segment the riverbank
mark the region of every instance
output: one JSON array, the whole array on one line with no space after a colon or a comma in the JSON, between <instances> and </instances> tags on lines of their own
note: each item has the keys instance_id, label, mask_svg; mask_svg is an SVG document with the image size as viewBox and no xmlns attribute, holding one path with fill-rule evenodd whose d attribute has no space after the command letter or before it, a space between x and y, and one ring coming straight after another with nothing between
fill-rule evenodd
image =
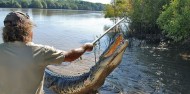
<instances>
[{"instance_id":1,"label":"riverbank","mask_svg":"<svg viewBox=\"0 0 190 94\"><path fill-rule=\"evenodd\" d=\"M58 0L60 1L54 0L28 0L24 1L26 0L21 0L7 1L3 0L5 1L0 0L0 8L30 8L47 9L62 9L79 10L87 10L96 11L100 11L104 10L105 5L100 3L93 3L85 1L69 0Z\"/></svg>"},{"instance_id":2,"label":"riverbank","mask_svg":"<svg viewBox=\"0 0 190 94\"><path fill-rule=\"evenodd\" d=\"M141 32L133 31L130 29L128 29L125 34L127 38L132 39L143 41L144 43L154 45L158 47L162 47L162 48L164 47L170 49L181 49L181 53L184 53L189 56L190 54L190 38L182 41L179 41L177 42L172 39L168 37L166 37L168 36L164 34L163 35L161 31L153 32L154 31L150 32L140 31ZM129 26L128 28L130 28Z\"/></svg>"},{"instance_id":3,"label":"riverbank","mask_svg":"<svg viewBox=\"0 0 190 94\"><path fill-rule=\"evenodd\" d=\"M158 38L156 38L157 40L155 43L155 38L150 38L148 40L146 39L140 39L135 37L131 37L129 38L128 38L130 42L129 47L133 47L146 48L150 46L152 47L152 50L158 50L162 51L169 50L174 50L176 55L179 55L177 56L184 60L190 61L190 41L186 41L181 43L180 42L176 43L168 40L169 41L160 41L160 39Z\"/></svg>"}]
</instances>

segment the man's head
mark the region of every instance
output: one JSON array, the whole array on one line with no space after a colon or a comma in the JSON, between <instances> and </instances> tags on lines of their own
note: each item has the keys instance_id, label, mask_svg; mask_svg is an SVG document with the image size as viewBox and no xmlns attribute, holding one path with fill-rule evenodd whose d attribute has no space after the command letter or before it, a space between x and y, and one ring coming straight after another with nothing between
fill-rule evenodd
<instances>
[{"instance_id":1,"label":"man's head","mask_svg":"<svg viewBox=\"0 0 190 94\"><path fill-rule=\"evenodd\" d=\"M30 20L28 15L24 13L20 12L16 11L18 12L11 12L5 17L4 21L3 34L3 38L4 42L12 42L19 41L27 43L27 42L31 42L32 40L32 29L34 25L33 24L31 20Z\"/></svg>"}]
</instances>

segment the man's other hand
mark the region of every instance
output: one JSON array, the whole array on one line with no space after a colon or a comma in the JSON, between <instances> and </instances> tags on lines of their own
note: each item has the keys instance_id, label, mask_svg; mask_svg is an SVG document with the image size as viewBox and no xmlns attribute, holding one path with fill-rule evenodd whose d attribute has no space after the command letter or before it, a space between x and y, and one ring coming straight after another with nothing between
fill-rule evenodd
<instances>
[{"instance_id":1,"label":"man's other hand","mask_svg":"<svg viewBox=\"0 0 190 94\"><path fill-rule=\"evenodd\" d=\"M93 44L91 43L85 43L83 46L86 52L87 51L89 52L93 50Z\"/></svg>"}]
</instances>

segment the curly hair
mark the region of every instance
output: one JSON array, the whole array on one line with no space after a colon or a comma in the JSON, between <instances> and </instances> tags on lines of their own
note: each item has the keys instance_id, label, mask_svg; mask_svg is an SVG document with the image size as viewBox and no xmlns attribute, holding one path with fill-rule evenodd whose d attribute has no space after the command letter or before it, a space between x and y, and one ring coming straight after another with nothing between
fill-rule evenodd
<instances>
[{"instance_id":1,"label":"curly hair","mask_svg":"<svg viewBox=\"0 0 190 94\"><path fill-rule=\"evenodd\" d=\"M31 42L32 40L32 34L33 36L32 31L34 25L33 25L32 21L28 20L26 21L21 22L23 23L19 22L21 23L12 24L12 22L8 21L4 21L5 26L3 28L3 35L2 33L3 37L3 41L6 42L12 42L19 41L27 43L27 42Z\"/></svg>"}]
</instances>

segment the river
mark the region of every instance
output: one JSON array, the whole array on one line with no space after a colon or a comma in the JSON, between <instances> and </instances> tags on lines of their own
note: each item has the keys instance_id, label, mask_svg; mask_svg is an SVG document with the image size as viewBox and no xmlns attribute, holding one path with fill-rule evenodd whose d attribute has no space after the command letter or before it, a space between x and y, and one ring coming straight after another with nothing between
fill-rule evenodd
<instances>
[{"instance_id":1,"label":"river","mask_svg":"<svg viewBox=\"0 0 190 94\"><path fill-rule=\"evenodd\" d=\"M153 45L144 44L143 46L138 40L130 39L131 45L127 49L124 55L121 63L107 78L104 85L99 90L101 94L190 94L190 63L189 58L183 58L179 55L180 49L170 49L162 47L159 48ZM91 42L98 36L103 33L105 25L110 25L113 23L108 19L104 18L103 12L84 11L68 10L44 9L18 9L0 8L0 27L3 27L3 21L6 15L11 11L17 11L15 10L23 11L28 13L35 24L34 33L34 37L33 41L40 44L53 46L56 48L63 50L67 50L78 47L86 42ZM4 42L0 37L0 43Z\"/></svg>"}]
</instances>

